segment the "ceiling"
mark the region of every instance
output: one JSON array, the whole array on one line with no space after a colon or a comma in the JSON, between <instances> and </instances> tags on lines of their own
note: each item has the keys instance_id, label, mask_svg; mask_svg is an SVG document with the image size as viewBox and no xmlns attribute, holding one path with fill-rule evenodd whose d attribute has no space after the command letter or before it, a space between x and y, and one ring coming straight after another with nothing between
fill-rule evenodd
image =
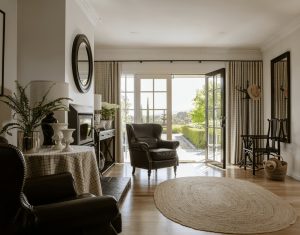
<instances>
[{"instance_id":1,"label":"ceiling","mask_svg":"<svg viewBox=\"0 0 300 235\"><path fill-rule=\"evenodd\" d=\"M95 29L95 47L102 48L152 48L156 47L160 48L179 47L211 47L256 49L260 48L269 40L278 36L279 32L292 22L300 22L300 0L87 0L87 2L94 10L97 16L100 20L96 22Z\"/></svg>"}]
</instances>

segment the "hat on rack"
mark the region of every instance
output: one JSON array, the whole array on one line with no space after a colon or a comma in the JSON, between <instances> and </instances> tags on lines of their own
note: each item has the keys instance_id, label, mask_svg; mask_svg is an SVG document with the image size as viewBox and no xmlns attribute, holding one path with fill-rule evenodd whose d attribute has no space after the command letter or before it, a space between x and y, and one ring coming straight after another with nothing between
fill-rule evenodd
<instances>
[{"instance_id":1,"label":"hat on rack","mask_svg":"<svg viewBox=\"0 0 300 235\"><path fill-rule=\"evenodd\" d=\"M255 100L259 100L261 96L261 91L260 87L254 84L250 85L247 89L247 92L251 99Z\"/></svg>"}]
</instances>

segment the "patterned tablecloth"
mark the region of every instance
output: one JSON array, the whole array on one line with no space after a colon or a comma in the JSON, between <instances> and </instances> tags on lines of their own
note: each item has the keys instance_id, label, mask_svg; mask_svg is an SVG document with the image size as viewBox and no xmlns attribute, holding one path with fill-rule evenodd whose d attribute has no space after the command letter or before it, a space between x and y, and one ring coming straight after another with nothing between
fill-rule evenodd
<instances>
[{"instance_id":1,"label":"patterned tablecloth","mask_svg":"<svg viewBox=\"0 0 300 235\"><path fill-rule=\"evenodd\" d=\"M39 153L29 154L24 154L27 168L27 173L26 177L33 177L53 174L65 172L70 172L73 176L76 189L78 194L87 193L91 193L98 196L102 195L102 191L101 187L100 176L97 164L95 153L93 147L85 146L72 146L74 150L71 152L62 152L59 150L53 150L49 147L40 149Z\"/></svg>"}]
</instances>

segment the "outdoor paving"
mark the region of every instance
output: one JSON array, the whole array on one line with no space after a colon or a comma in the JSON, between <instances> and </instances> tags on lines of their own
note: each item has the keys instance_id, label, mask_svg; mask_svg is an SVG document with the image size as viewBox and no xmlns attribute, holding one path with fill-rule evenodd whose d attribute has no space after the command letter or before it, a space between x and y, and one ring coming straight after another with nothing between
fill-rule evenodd
<instances>
[{"instance_id":1,"label":"outdoor paving","mask_svg":"<svg viewBox=\"0 0 300 235\"><path fill-rule=\"evenodd\" d=\"M179 141L180 144L177 150L177 152L179 159L180 162L204 162L205 160L205 149L198 149L187 139L181 134L173 134L173 140L175 140ZM129 162L130 161L129 156L129 152L127 151L125 152L124 153L124 158L125 162ZM166 139L166 135L164 134L162 134L162 139Z\"/></svg>"},{"instance_id":2,"label":"outdoor paving","mask_svg":"<svg viewBox=\"0 0 300 235\"><path fill-rule=\"evenodd\" d=\"M205 159L205 150L203 149L198 149L187 139L181 134L173 134L173 139L179 141L180 145L178 149L177 150L178 156L180 161L185 162L193 162L204 161Z\"/></svg>"}]
</instances>

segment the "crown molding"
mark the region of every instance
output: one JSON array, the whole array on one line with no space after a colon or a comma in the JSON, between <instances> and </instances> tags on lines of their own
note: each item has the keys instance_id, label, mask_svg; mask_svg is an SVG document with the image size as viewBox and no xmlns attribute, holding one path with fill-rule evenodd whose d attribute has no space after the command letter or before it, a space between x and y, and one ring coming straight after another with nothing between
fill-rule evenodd
<instances>
[{"instance_id":1,"label":"crown molding","mask_svg":"<svg viewBox=\"0 0 300 235\"><path fill-rule=\"evenodd\" d=\"M270 48L282 40L287 37L294 32L300 28L300 16L299 16L296 18L290 23L286 26L279 30L267 39L262 45L261 49L263 52Z\"/></svg>"},{"instance_id":2,"label":"crown molding","mask_svg":"<svg viewBox=\"0 0 300 235\"><path fill-rule=\"evenodd\" d=\"M87 17L94 27L101 21L101 19L90 2L86 0L76 0L76 1L79 6L83 11L86 16Z\"/></svg>"}]
</instances>

